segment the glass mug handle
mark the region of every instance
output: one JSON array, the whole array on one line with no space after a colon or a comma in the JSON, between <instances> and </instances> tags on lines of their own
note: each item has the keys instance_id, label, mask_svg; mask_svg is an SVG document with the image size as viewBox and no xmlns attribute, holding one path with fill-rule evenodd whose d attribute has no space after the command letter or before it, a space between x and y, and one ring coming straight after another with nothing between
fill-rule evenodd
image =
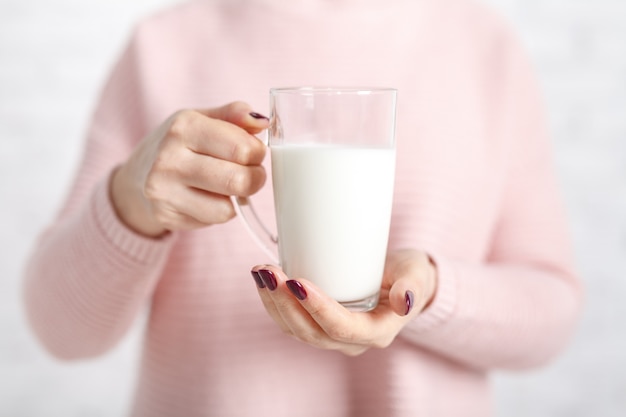
<instances>
[{"instance_id":1,"label":"glass mug handle","mask_svg":"<svg viewBox=\"0 0 626 417\"><path fill-rule=\"evenodd\" d=\"M278 240L277 236L269 231L269 230L261 220L255 210L251 200L247 197L230 196L231 201L235 210L237 216L249 234L258 246L261 248L274 264L279 265L280 263L276 251Z\"/></svg>"},{"instance_id":2,"label":"glass mug handle","mask_svg":"<svg viewBox=\"0 0 626 417\"><path fill-rule=\"evenodd\" d=\"M230 196L236 215L241 221L244 227L260 249L262 249L265 253L275 265L279 265L280 263L277 253L278 237L269 230L258 215L254 207L250 198L246 197ZM265 130L264 137L256 137L267 146L269 145L269 131Z\"/></svg>"}]
</instances>

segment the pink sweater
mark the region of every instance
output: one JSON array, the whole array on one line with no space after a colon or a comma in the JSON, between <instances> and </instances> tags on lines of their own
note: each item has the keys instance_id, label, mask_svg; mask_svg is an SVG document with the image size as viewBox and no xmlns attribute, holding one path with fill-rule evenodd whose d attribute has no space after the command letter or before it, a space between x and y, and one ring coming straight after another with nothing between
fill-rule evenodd
<instances>
[{"instance_id":1,"label":"pink sweater","mask_svg":"<svg viewBox=\"0 0 626 417\"><path fill-rule=\"evenodd\" d=\"M97 356L116 345L143 310L150 308L132 416L486 416L492 414L488 374L491 369L521 369L542 365L563 349L571 334L581 307L581 288L573 272L565 218L558 193L542 109L529 63L515 38L496 16L469 0L310 1L253 0L196 0L148 18L138 26L105 88L93 119L80 169L62 212L40 239L28 264L25 281L25 303L32 326L44 346L58 358L73 359ZM311 348L284 335L264 311L249 271L252 265L268 261L237 221L153 240L133 234L116 217L106 192L110 173L148 132L176 109L217 106L235 100L246 100L259 112L266 113L269 87L314 84L392 86L399 89L397 178L390 248L416 247L431 253L439 267L439 289L431 306L408 325L388 349L372 350L357 358ZM270 184L255 197L262 217L273 219Z\"/></svg>"}]
</instances>

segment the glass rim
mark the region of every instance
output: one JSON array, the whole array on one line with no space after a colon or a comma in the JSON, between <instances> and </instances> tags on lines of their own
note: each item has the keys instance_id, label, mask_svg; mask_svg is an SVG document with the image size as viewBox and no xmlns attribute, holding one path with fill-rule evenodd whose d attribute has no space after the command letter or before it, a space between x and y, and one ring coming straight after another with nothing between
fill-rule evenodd
<instances>
[{"instance_id":1,"label":"glass rim","mask_svg":"<svg viewBox=\"0 0 626 417\"><path fill-rule=\"evenodd\" d=\"M290 87L278 87L270 88L270 95L285 94L302 94L306 95L337 94L354 94L361 95L381 93L397 93L398 89L389 87L373 87L351 86L294 86Z\"/></svg>"}]
</instances>

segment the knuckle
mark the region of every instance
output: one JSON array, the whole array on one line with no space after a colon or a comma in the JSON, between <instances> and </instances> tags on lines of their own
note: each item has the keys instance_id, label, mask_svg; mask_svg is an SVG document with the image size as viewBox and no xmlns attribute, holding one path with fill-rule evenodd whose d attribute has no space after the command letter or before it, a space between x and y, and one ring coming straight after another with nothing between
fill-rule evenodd
<instances>
[{"instance_id":1,"label":"knuckle","mask_svg":"<svg viewBox=\"0 0 626 417\"><path fill-rule=\"evenodd\" d=\"M245 165L251 164L253 160L254 151L250 145L247 141L235 141L232 143L231 156L231 160L240 164Z\"/></svg>"},{"instance_id":2,"label":"knuckle","mask_svg":"<svg viewBox=\"0 0 626 417\"><path fill-rule=\"evenodd\" d=\"M154 158L149 168L143 181L143 188L144 196L159 199L167 194L165 189L169 187L171 183L170 179L171 179L175 170L174 152L159 152Z\"/></svg>"},{"instance_id":3,"label":"knuckle","mask_svg":"<svg viewBox=\"0 0 626 417\"><path fill-rule=\"evenodd\" d=\"M234 101L225 105L219 109L219 119L238 125L242 124L245 117L250 111L249 105L242 101Z\"/></svg>"},{"instance_id":4,"label":"knuckle","mask_svg":"<svg viewBox=\"0 0 626 417\"><path fill-rule=\"evenodd\" d=\"M230 202L231 201L221 200L215 204L213 210L212 209L213 215L213 219L211 223L215 223L217 224L221 223L225 223L231 219L236 215L234 208Z\"/></svg>"},{"instance_id":5,"label":"knuckle","mask_svg":"<svg viewBox=\"0 0 626 417\"><path fill-rule=\"evenodd\" d=\"M161 196L163 195L162 188L160 182L156 180L154 175L151 173L146 180L143 189L143 194L145 199L149 201L154 202L161 200Z\"/></svg>"},{"instance_id":6,"label":"knuckle","mask_svg":"<svg viewBox=\"0 0 626 417\"><path fill-rule=\"evenodd\" d=\"M261 189L266 181L266 173L263 167L254 167L246 169L246 175L245 184L241 184L245 187L241 191L247 195L249 195Z\"/></svg>"},{"instance_id":7,"label":"knuckle","mask_svg":"<svg viewBox=\"0 0 626 417\"><path fill-rule=\"evenodd\" d=\"M228 108L229 112L236 113L246 112L249 108L248 104L242 101L237 100L232 102L228 104Z\"/></svg>"},{"instance_id":8,"label":"knuckle","mask_svg":"<svg viewBox=\"0 0 626 417\"><path fill-rule=\"evenodd\" d=\"M229 174L226 181L226 186L230 193L234 195L241 196L247 195L251 187L252 182L250 176L246 170L240 169L233 169Z\"/></svg>"},{"instance_id":9,"label":"knuckle","mask_svg":"<svg viewBox=\"0 0 626 417\"><path fill-rule=\"evenodd\" d=\"M163 155L167 152L163 152L156 156L149 171L147 180L154 182L159 181L161 173L169 173L172 169L170 166L170 160Z\"/></svg>"},{"instance_id":10,"label":"knuckle","mask_svg":"<svg viewBox=\"0 0 626 417\"><path fill-rule=\"evenodd\" d=\"M253 165L260 165L265 157L266 151L265 145L259 140L250 136L242 136L231 142L230 156L231 160L242 165L252 166Z\"/></svg>"},{"instance_id":11,"label":"knuckle","mask_svg":"<svg viewBox=\"0 0 626 417\"><path fill-rule=\"evenodd\" d=\"M181 139L185 137L191 123L193 119L194 113L192 110L184 109L177 112L172 116L169 125L168 131L170 136L174 138Z\"/></svg>"}]
</instances>

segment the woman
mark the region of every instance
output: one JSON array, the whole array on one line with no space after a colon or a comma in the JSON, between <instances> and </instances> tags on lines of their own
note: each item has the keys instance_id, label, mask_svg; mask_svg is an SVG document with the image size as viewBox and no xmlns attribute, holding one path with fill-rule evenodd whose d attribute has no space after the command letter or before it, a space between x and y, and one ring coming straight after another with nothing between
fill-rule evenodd
<instances>
[{"instance_id":1,"label":"woman","mask_svg":"<svg viewBox=\"0 0 626 417\"><path fill-rule=\"evenodd\" d=\"M489 370L530 368L546 363L566 345L580 311L582 289L574 273L540 102L530 66L516 39L495 15L471 1L265 0L218 1L194 0L141 21L105 87L93 119L82 164L62 212L40 240L29 263L25 281L25 302L33 329L50 352L64 360L100 355L115 345L146 306L150 308L133 416L269 415L274 416L490 416ZM264 257L233 217L228 195L254 196L264 219L272 216L271 192L265 184L264 146L252 136L268 127L265 109L268 88L287 85L381 85L399 88L398 157L391 237L380 306L368 313L349 313L301 277L286 277L278 267L264 264Z\"/></svg>"}]
</instances>

